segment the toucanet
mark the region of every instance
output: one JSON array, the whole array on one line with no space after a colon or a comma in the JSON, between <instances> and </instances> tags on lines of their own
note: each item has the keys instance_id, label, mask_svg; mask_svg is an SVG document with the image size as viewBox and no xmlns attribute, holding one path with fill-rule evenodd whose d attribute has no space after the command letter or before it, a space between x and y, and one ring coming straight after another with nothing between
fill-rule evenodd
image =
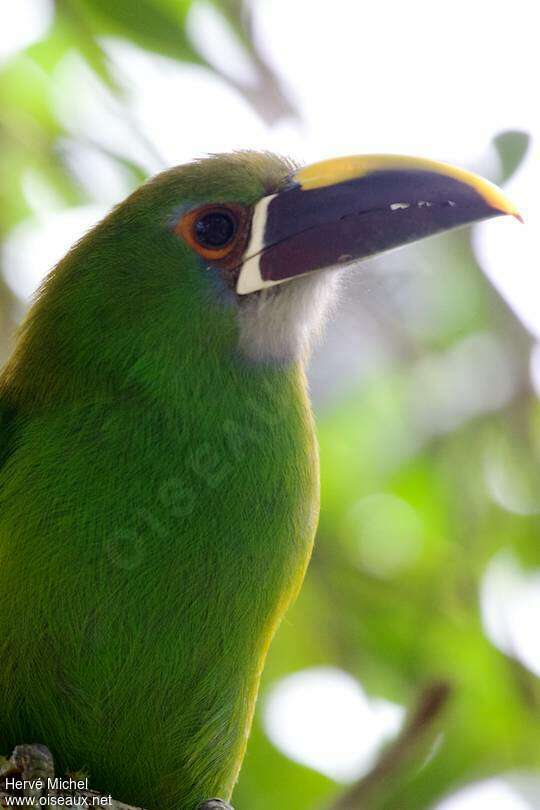
<instances>
[{"instance_id":1,"label":"toucanet","mask_svg":"<svg viewBox=\"0 0 540 810\"><path fill-rule=\"evenodd\" d=\"M129 804L162 810L192 810L213 796L229 801L243 759L265 656L280 620L300 588L310 556L319 512L317 445L306 387L305 366L311 343L335 294L340 268L386 250L468 223L516 211L496 187L469 172L427 160L378 155L333 159L301 169L274 154L246 152L215 156L166 171L144 184L82 238L49 274L19 331L15 349L0 377L0 749L7 754L16 744L42 742L52 750L59 772L86 770L91 786Z\"/></svg>"}]
</instances>

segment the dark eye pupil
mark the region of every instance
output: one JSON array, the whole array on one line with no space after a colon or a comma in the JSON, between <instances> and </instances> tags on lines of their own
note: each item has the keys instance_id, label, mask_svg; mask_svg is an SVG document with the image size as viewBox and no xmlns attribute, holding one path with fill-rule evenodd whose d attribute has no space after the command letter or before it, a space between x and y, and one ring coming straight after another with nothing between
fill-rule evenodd
<instances>
[{"instance_id":1,"label":"dark eye pupil","mask_svg":"<svg viewBox=\"0 0 540 810\"><path fill-rule=\"evenodd\" d=\"M205 247L212 248L217 248L224 247L233 238L236 228L235 222L232 216L226 212L220 211L215 211L203 215L195 224L195 235L199 244Z\"/></svg>"}]
</instances>

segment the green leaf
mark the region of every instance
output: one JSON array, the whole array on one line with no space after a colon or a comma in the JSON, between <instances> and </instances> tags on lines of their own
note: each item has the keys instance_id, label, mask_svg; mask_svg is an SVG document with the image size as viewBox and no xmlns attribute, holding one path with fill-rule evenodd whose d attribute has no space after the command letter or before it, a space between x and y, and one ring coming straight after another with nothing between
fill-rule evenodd
<instances>
[{"instance_id":1,"label":"green leaf","mask_svg":"<svg viewBox=\"0 0 540 810\"><path fill-rule=\"evenodd\" d=\"M499 179L499 183L506 183L515 173L525 158L529 149L531 139L529 134L523 131L509 130L499 134L492 140L497 150L501 163L501 175Z\"/></svg>"},{"instance_id":2,"label":"green leaf","mask_svg":"<svg viewBox=\"0 0 540 810\"><path fill-rule=\"evenodd\" d=\"M60 13L71 13L81 22L94 37L108 35L119 36L143 48L178 60L201 64L205 63L193 46L188 37L185 26L186 14L190 4L186 2L173 4L164 0L113 0L57 0L57 7Z\"/></svg>"}]
</instances>

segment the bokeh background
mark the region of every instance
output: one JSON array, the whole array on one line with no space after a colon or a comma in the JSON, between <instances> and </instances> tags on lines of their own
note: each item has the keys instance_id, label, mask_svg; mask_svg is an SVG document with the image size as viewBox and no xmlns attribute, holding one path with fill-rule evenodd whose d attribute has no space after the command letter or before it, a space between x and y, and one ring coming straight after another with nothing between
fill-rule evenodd
<instances>
[{"instance_id":1,"label":"bokeh background","mask_svg":"<svg viewBox=\"0 0 540 810\"><path fill-rule=\"evenodd\" d=\"M310 377L321 445L322 511L316 550L301 597L281 628L266 669L252 737L234 802L238 810L305 810L327 806L359 779L360 810L527 810L540 807L540 291L539 109L537 83L540 70L536 0L456 0L446 5L422 0L379 3L301 0L4 0L0 8L0 359L8 354L14 329L40 281L73 241L151 173L207 153L246 147L272 149L305 161L368 151L409 153L457 162L502 183L521 209L527 224L499 220L437 238L366 263L345 280L341 305L311 363ZM425 734L412 733L406 716L443 682L451 693Z\"/></svg>"}]
</instances>

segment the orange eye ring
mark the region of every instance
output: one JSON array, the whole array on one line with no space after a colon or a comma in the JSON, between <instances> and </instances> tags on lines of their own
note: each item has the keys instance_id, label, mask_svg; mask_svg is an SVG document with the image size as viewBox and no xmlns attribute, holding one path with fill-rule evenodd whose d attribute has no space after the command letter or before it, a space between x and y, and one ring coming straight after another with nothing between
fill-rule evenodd
<instances>
[{"instance_id":1,"label":"orange eye ring","mask_svg":"<svg viewBox=\"0 0 540 810\"><path fill-rule=\"evenodd\" d=\"M174 229L175 233L179 236L205 261L222 268L231 269L239 264L249 235L250 219L250 210L236 203L222 203L202 205L188 212L179 220Z\"/></svg>"}]
</instances>

